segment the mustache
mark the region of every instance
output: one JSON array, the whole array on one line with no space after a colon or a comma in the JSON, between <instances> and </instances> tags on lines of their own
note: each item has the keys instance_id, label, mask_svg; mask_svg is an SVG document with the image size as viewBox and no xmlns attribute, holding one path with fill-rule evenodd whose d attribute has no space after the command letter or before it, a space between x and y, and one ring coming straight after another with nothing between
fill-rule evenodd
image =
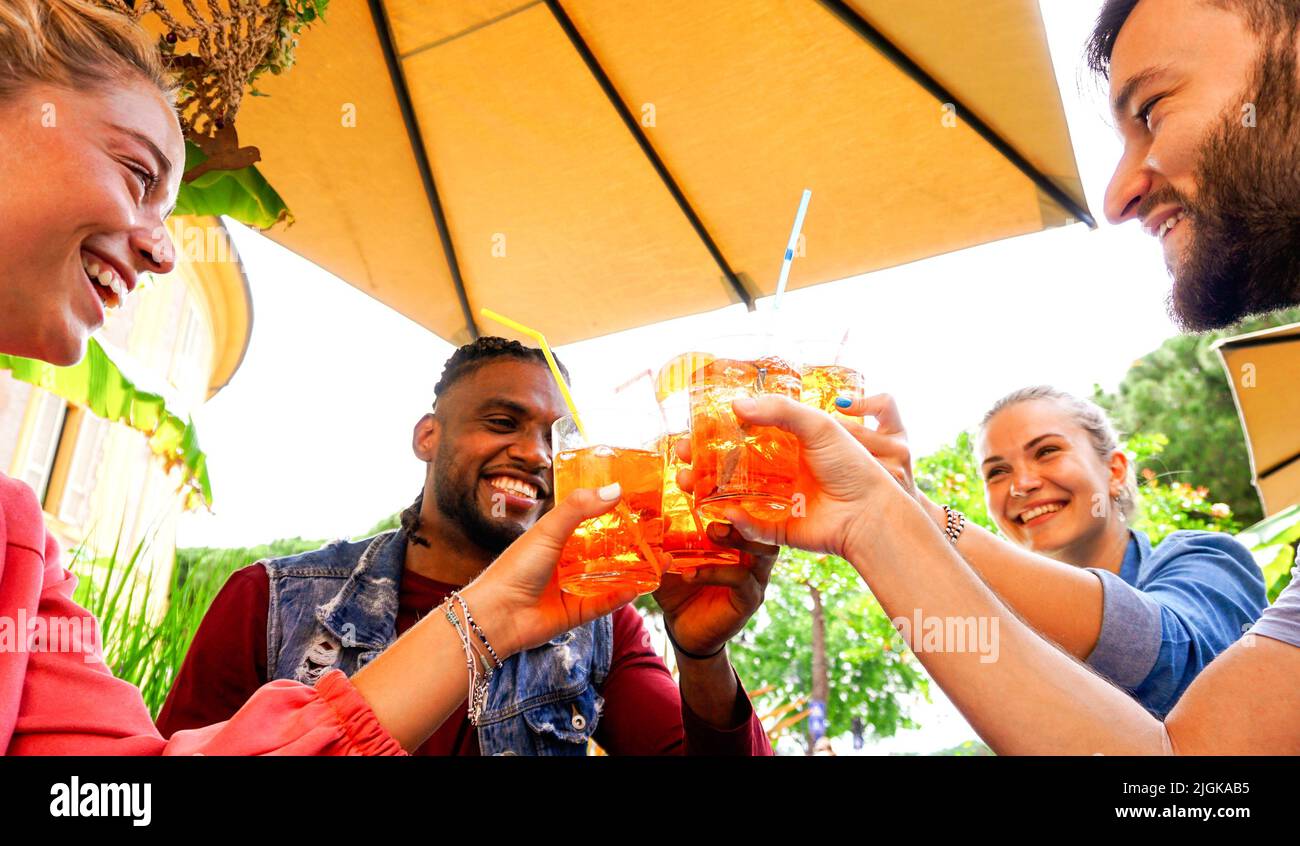
<instances>
[{"instance_id":1,"label":"mustache","mask_svg":"<svg viewBox=\"0 0 1300 846\"><path fill-rule=\"evenodd\" d=\"M1195 217L1193 213L1194 204L1180 192L1170 186L1166 185L1152 192L1145 197L1138 206L1137 213L1139 219L1144 221L1157 209L1163 206L1174 205L1179 205L1191 216Z\"/></svg>"}]
</instances>

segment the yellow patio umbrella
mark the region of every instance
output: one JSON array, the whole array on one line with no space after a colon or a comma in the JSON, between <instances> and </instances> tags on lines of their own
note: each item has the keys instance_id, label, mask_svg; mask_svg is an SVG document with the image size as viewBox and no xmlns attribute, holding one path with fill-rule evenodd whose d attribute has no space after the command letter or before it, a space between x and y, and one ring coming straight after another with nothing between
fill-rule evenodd
<instances>
[{"instance_id":1,"label":"yellow patio umbrella","mask_svg":"<svg viewBox=\"0 0 1300 846\"><path fill-rule=\"evenodd\" d=\"M450 341L463 342L479 332L483 305L522 317L559 345L772 294L794 207L805 186L815 193L791 290L1076 221L1091 225L1035 0L537 0L332 0L324 23L303 34L292 72L257 82L267 97L245 97L237 120L241 141L261 148L261 169L298 220L269 236Z\"/></svg>"},{"instance_id":2,"label":"yellow patio umbrella","mask_svg":"<svg viewBox=\"0 0 1300 846\"><path fill-rule=\"evenodd\" d=\"M1230 382L1249 450L1253 480L1262 500L1267 517L1300 503L1300 389L1300 324L1293 324L1221 340L1215 344Z\"/></svg>"}]
</instances>

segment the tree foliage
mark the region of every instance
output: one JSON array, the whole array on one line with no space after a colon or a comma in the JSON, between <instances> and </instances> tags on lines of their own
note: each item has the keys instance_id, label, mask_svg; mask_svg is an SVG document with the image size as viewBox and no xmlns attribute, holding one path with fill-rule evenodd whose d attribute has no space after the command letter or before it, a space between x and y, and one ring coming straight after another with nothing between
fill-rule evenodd
<instances>
[{"instance_id":1,"label":"tree foliage","mask_svg":"<svg viewBox=\"0 0 1300 846\"><path fill-rule=\"evenodd\" d=\"M906 650L900 636L856 572L844 560L786 548L782 552L761 610L730 646L731 659L748 690L771 688L758 702L759 713L808 696L812 688L811 585L821 593L825 616L828 669L827 736L836 737L851 732L853 717L859 717L872 735L889 738L899 729L916 727L908 712L907 701L918 694L928 696L928 680L915 658ZM807 740L802 726L792 726L791 733L805 745Z\"/></svg>"}]
</instances>

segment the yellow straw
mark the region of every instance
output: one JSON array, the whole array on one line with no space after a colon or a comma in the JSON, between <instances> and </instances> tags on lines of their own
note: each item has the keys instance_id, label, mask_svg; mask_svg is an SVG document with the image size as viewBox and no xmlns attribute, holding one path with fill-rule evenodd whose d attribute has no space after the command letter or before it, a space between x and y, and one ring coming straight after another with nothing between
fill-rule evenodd
<instances>
[{"instance_id":1,"label":"yellow straw","mask_svg":"<svg viewBox=\"0 0 1300 846\"><path fill-rule=\"evenodd\" d=\"M537 342L542 351L562 396L572 416L580 435L586 440L586 433L577 408L557 363L543 334L487 308L480 308L480 314L496 322L521 333Z\"/></svg>"},{"instance_id":2,"label":"yellow straw","mask_svg":"<svg viewBox=\"0 0 1300 846\"><path fill-rule=\"evenodd\" d=\"M587 436L575 403L554 357L545 338L542 333L484 307L480 309L480 314L487 318L523 334L537 342L544 355L557 385L579 432L585 441ZM659 570L659 562L642 537L638 524L626 503L621 499L616 507L622 517L626 518L637 546L647 563Z\"/></svg>"}]
</instances>

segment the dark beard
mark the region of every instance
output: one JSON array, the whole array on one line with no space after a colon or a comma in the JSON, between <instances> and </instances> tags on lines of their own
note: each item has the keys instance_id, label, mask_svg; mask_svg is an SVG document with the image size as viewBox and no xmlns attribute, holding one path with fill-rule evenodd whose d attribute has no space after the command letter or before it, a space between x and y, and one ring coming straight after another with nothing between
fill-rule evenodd
<instances>
[{"instance_id":1,"label":"dark beard","mask_svg":"<svg viewBox=\"0 0 1300 846\"><path fill-rule=\"evenodd\" d=\"M493 556L498 556L525 531L520 525L506 521L495 522L483 514L479 507L476 495L476 483L471 483L467 488L453 489L451 470L451 450L440 444L434 464L435 492L435 503L440 513L459 527L470 541Z\"/></svg>"},{"instance_id":2,"label":"dark beard","mask_svg":"<svg viewBox=\"0 0 1300 846\"><path fill-rule=\"evenodd\" d=\"M1194 202L1178 197L1193 227L1186 254L1170 268L1176 278L1170 298L1171 315L1184 331L1202 331L1226 327L1244 318L1300 304L1300 124L1300 91L1294 35L1285 39L1286 46L1266 48L1251 80L1256 96L1230 108L1202 146L1197 171L1198 196ZM1243 127L1241 106L1250 101L1256 105L1257 127Z\"/></svg>"}]
</instances>

